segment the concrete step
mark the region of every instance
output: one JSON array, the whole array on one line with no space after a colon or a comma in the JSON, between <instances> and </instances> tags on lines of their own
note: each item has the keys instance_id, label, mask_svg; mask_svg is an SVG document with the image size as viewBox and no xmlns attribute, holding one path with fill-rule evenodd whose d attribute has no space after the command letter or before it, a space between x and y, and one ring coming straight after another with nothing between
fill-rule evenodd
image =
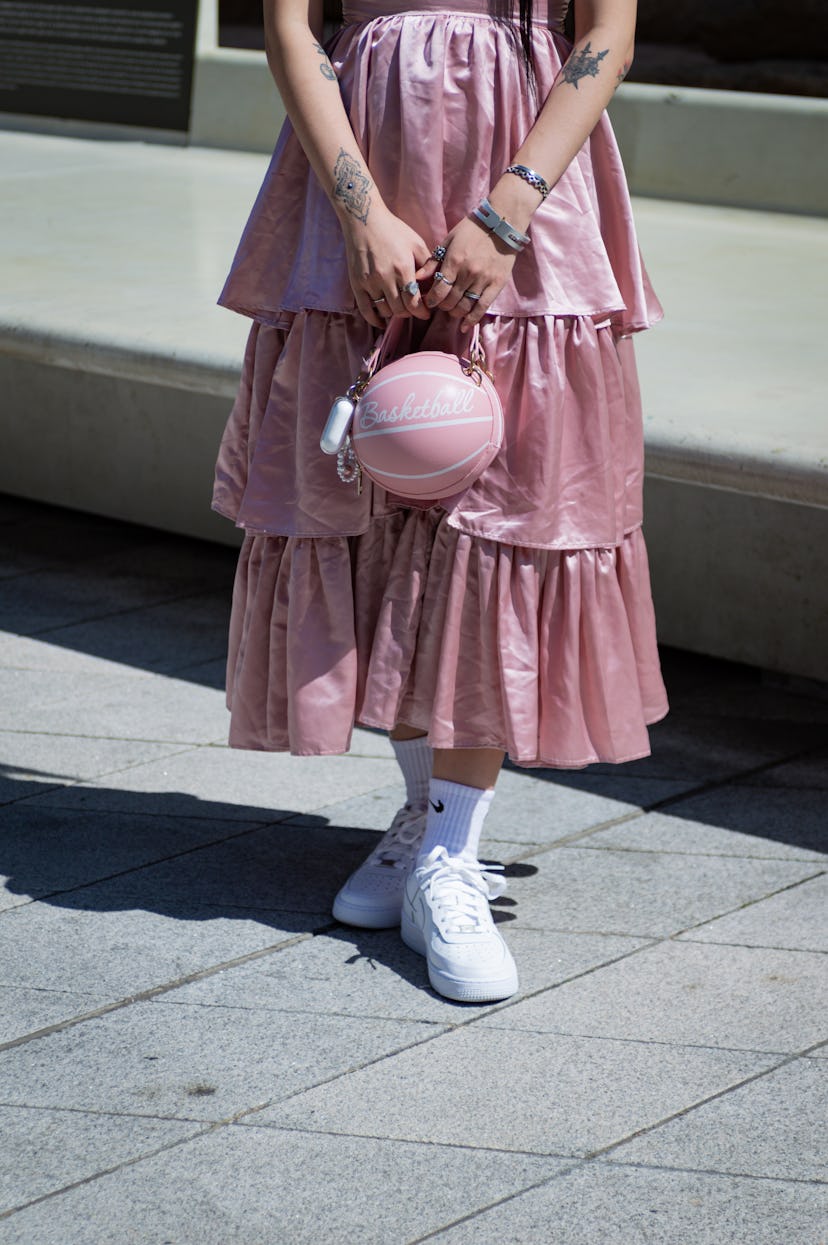
<instances>
[{"instance_id":1,"label":"concrete step","mask_svg":"<svg viewBox=\"0 0 828 1245\"><path fill-rule=\"evenodd\" d=\"M208 509L215 450L235 392L249 321L214 305L268 159L260 154L0 132L0 161L6 173L0 191L0 375L4 453L0 458L0 490L216 540L235 541L238 535ZM828 268L828 224L823 219L637 198L635 208L643 254L667 313L665 323L636 339L647 415L647 530L661 637L668 643L811 677L828 678L828 452L823 411L828 371L819 327Z\"/></svg>"}]
</instances>

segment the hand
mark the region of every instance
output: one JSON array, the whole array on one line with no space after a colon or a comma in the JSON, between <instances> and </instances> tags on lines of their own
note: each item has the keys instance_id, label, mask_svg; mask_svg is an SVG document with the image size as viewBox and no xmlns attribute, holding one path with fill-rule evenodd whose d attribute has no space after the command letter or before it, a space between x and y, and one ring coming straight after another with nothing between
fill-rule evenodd
<instances>
[{"instance_id":1,"label":"hand","mask_svg":"<svg viewBox=\"0 0 828 1245\"><path fill-rule=\"evenodd\" d=\"M360 313L367 322L377 328L384 328L387 320L393 315L429 319L429 312L424 305L421 294L400 293L404 286L415 279L415 270L427 262L430 251L423 239L403 221L376 202L371 208L368 221L347 221L343 224L350 282Z\"/></svg>"},{"instance_id":2,"label":"hand","mask_svg":"<svg viewBox=\"0 0 828 1245\"><path fill-rule=\"evenodd\" d=\"M441 263L431 257L415 274L418 281L434 276L437 271L442 272L444 280L434 282L425 299L427 308L439 308L455 318L462 317L461 330L466 330L481 320L483 315L510 278L517 253L470 218L464 218L451 231L442 244L446 247L446 256ZM466 290L481 296L473 301L465 297Z\"/></svg>"}]
</instances>

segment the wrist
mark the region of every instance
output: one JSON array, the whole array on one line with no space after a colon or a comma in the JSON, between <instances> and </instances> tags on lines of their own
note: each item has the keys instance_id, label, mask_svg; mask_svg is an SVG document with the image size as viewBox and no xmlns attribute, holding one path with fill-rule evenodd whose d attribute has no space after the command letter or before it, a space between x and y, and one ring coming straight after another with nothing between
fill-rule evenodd
<instances>
[{"instance_id":1,"label":"wrist","mask_svg":"<svg viewBox=\"0 0 828 1245\"><path fill-rule=\"evenodd\" d=\"M360 235L374 227L389 212L372 181L370 188L359 203L351 204L335 195L330 196L330 200L339 221L341 228L345 231Z\"/></svg>"},{"instance_id":2,"label":"wrist","mask_svg":"<svg viewBox=\"0 0 828 1245\"><path fill-rule=\"evenodd\" d=\"M504 173L493 186L488 196L489 201L494 209L520 231L526 233L532 217L543 200L536 189L515 175Z\"/></svg>"}]
</instances>

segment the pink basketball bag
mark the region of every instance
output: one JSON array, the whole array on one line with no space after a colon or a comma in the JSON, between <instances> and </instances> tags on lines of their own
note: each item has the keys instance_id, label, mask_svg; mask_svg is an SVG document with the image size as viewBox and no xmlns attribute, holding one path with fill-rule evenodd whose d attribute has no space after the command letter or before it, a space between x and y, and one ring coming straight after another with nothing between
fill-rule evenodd
<instances>
[{"instance_id":1,"label":"pink basketball bag","mask_svg":"<svg viewBox=\"0 0 828 1245\"><path fill-rule=\"evenodd\" d=\"M440 351L419 351L379 367L399 329L391 321L347 393L335 399L320 442L323 452L336 455L339 479L360 486L363 472L390 493L420 504L447 498L465 490L494 459L503 441L503 411L486 365L477 324L472 331L468 359Z\"/></svg>"}]
</instances>

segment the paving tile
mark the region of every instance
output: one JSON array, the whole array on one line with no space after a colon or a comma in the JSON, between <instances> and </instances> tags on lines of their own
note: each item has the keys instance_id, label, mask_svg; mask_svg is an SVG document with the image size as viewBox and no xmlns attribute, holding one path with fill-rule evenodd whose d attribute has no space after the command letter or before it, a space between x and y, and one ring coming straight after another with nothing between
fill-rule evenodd
<instances>
[{"instance_id":1,"label":"paving tile","mask_svg":"<svg viewBox=\"0 0 828 1245\"><path fill-rule=\"evenodd\" d=\"M647 797L646 783L639 779L635 788L629 787L628 794L616 786L612 795L588 790L585 785L571 786L555 781L535 779L533 771L517 772L505 769L498 780L497 794L486 820L486 835L497 840L542 845L555 842L599 824L626 816L640 807L636 799ZM675 791L677 783L659 783L658 799L664 794L666 786ZM600 778L593 781L600 785Z\"/></svg>"},{"instance_id":2,"label":"paving tile","mask_svg":"<svg viewBox=\"0 0 828 1245\"><path fill-rule=\"evenodd\" d=\"M589 828L635 811L638 806L621 800L532 779L512 771L504 771L498 780L497 795L487 816L484 829L486 840L522 846L540 846L553 843ZM365 794L344 799L319 808L317 814L338 825L349 826L359 825L385 831L406 796L398 768L394 764L389 770L390 784ZM309 816L303 824L313 824L313 817ZM303 823L303 818L296 818L297 825Z\"/></svg>"},{"instance_id":3,"label":"paving tile","mask_svg":"<svg viewBox=\"0 0 828 1245\"><path fill-rule=\"evenodd\" d=\"M797 1060L701 1106L619 1147L611 1154L612 1161L733 1173L738 1175L828 1181L828 1148L825 1137L825 1118L828 1101L828 1067L816 1060Z\"/></svg>"},{"instance_id":4,"label":"paving tile","mask_svg":"<svg viewBox=\"0 0 828 1245\"><path fill-rule=\"evenodd\" d=\"M554 1223L557 1239L569 1245L595 1245L596 1240L613 1245L751 1245L824 1245L828 1194L823 1186L792 1182L744 1179L705 1173L688 1173L642 1168L624 1168L593 1162L429 1239L439 1245L518 1245L538 1245Z\"/></svg>"},{"instance_id":5,"label":"paving tile","mask_svg":"<svg viewBox=\"0 0 828 1245\"><path fill-rule=\"evenodd\" d=\"M144 542L146 530L100 517L11 497L4 493L0 508L0 577L25 574L56 566L76 564L115 552L121 556L129 549Z\"/></svg>"},{"instance_id":6,"label":"paving tile","mask_svg":"<svg viewBox=\"0 0 828 1245\"><path fill-rule=\"evenodd\" d=\"M586 1154L657 1122L770 1066L772 1056L498 1029L480 1022L455 1030L432 1041L268 1108L256 1116L257 1122L326 1132L375 1136L562 1155Z\"/></svg>"},{"instance_id":7,"label":"paving tile","mask_svg":"<svg viewBox=\"0 0 828 1245\"><path fill-rule=\"evenodd\" d=\"M425 961L402 943L398 930L376 931L341 928L297 944L278 953L167 993L160 1002L236 1007L280 1011L309 1011L460 1023L493 1008L451 1003L429 989ZM505 924L502 929L519 965L522 994L531 993L630 952L642 944L638 940L589 935L549 934L538 931L511 929Z\"/></svg>"},{"instance_id":8,"label":"paving tile","mask_svg":"<svg viewBox=\"0 0 828 1245\"><path fill-rule=\"evenodd\" d=\"M106 569L93 562L36 571L6 579L0 606L0 627L5 630L28 635L109 615L120 615L129 610L189 595L204 585L197 576L174 580L145 572L129 574L123 568L119 554Z\"/></svg>"},{"instance_id":9,"label":"paving tile","mask_svg":"<svg viewBox=\"0 0 828 1245\"><path fill-rule=\"evenodd\" d=\"M3 631L0 635L0 668L46 672L62 672L87 679L102 675L116 675L132 674L137 677L143 674L140 668L129 666L68 646L63 646L54 636L61 633L53 633L49 639L18 635Z\"/></svg>"},{"instance_id":10,"label":"paving tile","mask_svg":"<svg viewBox=\"0 0 828 1245\"><path fill-rule=\"evenodd\" d=\"M49 988L10 985L4 980L0 980L0 996L2 1003L0 1010L0 1043L10 1042L47 1026L64 1022L74 1017L93 1011L109 1002L111 998L103 991L83 992L83 985L71 989ZM6 939L6 926L0 926L4 960L10 952Z\"/></svg>"},{"instance_id":11,"label":"paving tile","mask_svg":"<svg viewBox=\"0 0 828 1245\"><path fill-rule=\"evenodd\" d=\"M481 1020L481 1026L628 1039L738 1049L788 1052L800 1050L827 1036L825 1019L812 1004L828 990L828 959L807 953L671 942L643 949L635 955Z\"/></svg>"},{"instance_id":12,"label":"paving tile","mask_svg":"<svg viewBox=\"0 0 828 1245\"><path fill-rule=\"evenodd\" d=\"M109 882L80 889L60 898L62 904L37 902L11 910L0 919L3 956L0 965L0 989L26 985L47 991L60 990L70 981L72 990L93 992L103 1004L277 944L330 923L329 911L306 913L248 912L197 906L186 908L182 899L177 907L162 891L151 901L155 910L128 908Z\"/></svg>"},{"instance_id":13,"label":"paving tile","mask_svg":"<svg viewBox=\"0 0 828 1245\"><path fill-rule=\"evenodd\" d=\"M565 1165L553 1159L368 1139L336 1137L233 1126L202 1136L15 1216L7 1225L9 1245L42 1245L45 1240L60 1240L61 1245L169 1245L320 1245L395 1245L417 1239L468 1212L516 1192L557 1172Z\"/></svg>"},{"instance_id":14,"label":"paving tile","mask_svg":"<svg viewBox=\"0 0 828 1245\"><path fill-rule=\"evenodd\" d=\"M774 947L798 949L808 951L828 951L828 876L824 875L744 908L694 930L686 936L695 942L732 943L754 947Z\"/></svg>"},{"instance_id":15,"label":"paving tile","mask_svg":"<svg viewBox=\"0 0 828 1245\"><path fill-rule=\"evenodd\" d=\"M208 807L219 806L224 816L247 820L252 816L267 817L277 808L283 817L288 809L299 813L327 805L343 790L368 792L387 783L397 764L384 758L339 756L318 758L210 747L202 747L137 766L99 784L81 785L43 797L48 803L102 810L131 809L137 793L147 811L170 813L191 808L195 799Z\"/></svg>"},{"instance_id":16,"label":"paving tile","mask_svg":"<svg viewBox=\"0 0 828 1245\"><path fill-rule=\"evenodd\" d=\"M0 910L52 892L63 892L172 855L246 831L256 823L198 816L198 800L192 799L190 816L148 816L142 812L140 797L135 796L130 813L104 813L48 807L38 803L36 799L9 805L2 810L3 834L0 843L0 885L5 877L5 888L0 887Z\"/></svg>"},{"instance_id":17,"label":"paving tile","mask_svg":"<svg viewBox=\"0 0 828 1245\"><path fill-rule=\"evenodd\" d=\"M121 770L129 766L169 755L178 746L134 740L112 740L77 736L0 731L0 803L22 799L82 780Z\"/></svg>"},{"instance_id":18,"label":"paving tile","mask_svg":"<svg viewBox=\"0 0 828 1245\"><path fill-rule=\"evenodd\" d=\"M387 733L383 731L356 727L353 732L349 755L379 757L395 761L395 755ZM400 773L400 783L402 789L402 777Z\"/></svg>"},{"instance_id":19,"label":"paving tile","mask_svg":"<svg viewBox=\"0 0 828 1245\"><path fill-rule=\"evenodd\" d=\"M825 829L825 795L819 791L801 790L785 791L729 786L670 805L669 811L655 812L596 833L582 846L705 855L724 855L776 859L828 861L828 836Z\"/></svg>"},{"instance_id":20,"label":"paving tile","mask_svg":"<svg viewBox=\"0 0 828 1245\"><path fill-rule=\"evenodd\" d=\"M625 804L635 808L647 809L664 800L691 790L698 785L697 777L672 778L652 777L627 774L625 765L618 765L609 773L605 768L595 773L596 765L575 771L523 769L511 771L531 782L543 781L551 787L553 802L561 791L581 792L602 797L617 804Z\"/></svg>"},{"instance_id":21,"label":"paving tile","mask_svg":"<svg viewBox=\"0 0 828 1245\"><path fill-rule=\"evenodd\" d=\"M39 639L65 650L75 651L130 668L167 673L184 664L221 658L226 655L229 614L229 591L221 596L211 592L195 593L166 602L129 609L122 613L72 625L64 625L39 632Z\"/></svg>"},{"instance_id":22,"label":"paving tile","mask_svg":"<svg viewBox=\"0 0 828 1245\"><path fill-rule=\"evenodd\" d=\"M190 663L189 661L177 666L169 672L175 677L219 690L223 696L226 683L226 673L227 661L225 653L222 657L203 662ZM228 716L225 728L221 735L208 743L224 746L227 744L229 721Z\"/></svg>"},{"instance_id":23,"label":"paving tile","mask_svg":"<svg viewBox=\"0 0 828 1245\"><path fill-rule=\"evenodd\" d=\"M144 1154L150 1154L164 1145L197 1135L203 1126L176 1121L0 1106L0 1128L4 1143L0 1150L0 1213ZM64 1240L63 1234L50 1227L39 1238L41 1242ZM0 1227L0 1239L4 1240L15 1223L14 1219ZM57 1203L51 1202L42 1208L54 1218Z\"/></svg>"},{"instance_id":24,"label":"paving tile","mask_svg":"<svg viewBox=\"0 0 828 1245\"><path fill-rule=\"evenodd\" d=\"M807 788L825 791L828 787L828 749L821 749L808 757L778 765L753 776L746 782L751 786L764 787Z\"/></svg>"},{"instance_id":25,"label":"paving tile","mask_svg":"<svg viewBox=\"0 0 828 1245\"><path fill-rule=\"evenodd\" d=\"M748 679L739 683L714 678L700 687L684 690L679 697L671 698L674 708L680 708L682 716L695 717L716 716L725 720L732 719L755 722L828 723L828 697L796 693L774 685L770 681L762 683L762 671L748 668Z\"/></svg>"},{"instance_id":26,"label":"paving tile","mask_svg":"<svg viewBox=\"0 0 828 1245\"><path fill-rule=\"evenodd\" d=\"M518 916L522 925L546 929L598 931L645 937L667 936L762 897L813 874L817 866L804 862L697 856L621 851L596 851L580 846L558 848L531 858L539 868L538 877L516 880L509 889L518 903Z\"/></svg>"},{"instance_id":27,"label":"paving tile","mask_svg":"<svg viewBox=\"0 0 828 1245\"><path fill-rule=\"evenodd\" d=\"M167 580L177 584L195 585L201 588L209 587L228 594L232 589L239 550L209 541L179 536L151 529L137 527L137 539L123 550L102 550L95 560L94 569L98 575L107 576L113 573L124 573L156 580Z\"/></svg>"},{"instance_id":28,"label":"paving tile","mask_svg":"<svg viewBox=\"0 0 828 1245\"><path fill-rule=\"evenodd\" d=\"M355 866L366 854L365 835L362 831L284 827L279 824L249 828L247 823L229 820L217 830L212 845L174 857L172 851L161 854L157 863L113 877L99 888L74 890L60 902L90 909L142 909L182 918L208 908L211 916L245 917L255 912L263 922L273 913L278 924L290 912L316 918L323 911L331 924L330 908L335 894ZM164 819L148 817L147 821Z\"/></svg>"},{"instance_id":29,"label":"paving tile","mask_svg":"<svg viewBox=\"0 0 828 1245\"><path fill-rule=\"evenodd\" d=\"M15 705L13 725L16 730L85 735L113 738L202 743L226 736L227 714L222 691L167 676L129 673L102 674L90 680L76 672L0 669L0 701Z\"/></svg>"},{"instance_id":30,"label":"paving tile","mask_svg":"<svg viewBox=\"0 0 828 1245\"><path fill-rule=\"evenodd\" d=\"M651 756L624 764L624 773L628 776L681 779L692 778L702 781L737 775L752 767L776 760L788 760L797 753L813 749L828 736L828 703L820 706L821 716L817 718L806 712L802 718L750 716L738 718L706 714L691 714L684 707L679 711L676 707L666 719L650 728ZM590 774L612 772L609 764L590 766Z\"/></svg>"},{"instance_id":31,"label":"paving tile","mask_svg":"<svg viewBox=\"0 0 828 1245\"><path fill-rule=\"evenodd\" d=\"M440 1027L407 1022L292 1013L283 1017L273 1012L197 1007L160 1007L147 1002L137 1003L73 1027L0 1052L0 1101L8 1104L208 1120L218 1120L269 1101L274 1101L422 1041Z\"/></svg>"}]
</instances>

